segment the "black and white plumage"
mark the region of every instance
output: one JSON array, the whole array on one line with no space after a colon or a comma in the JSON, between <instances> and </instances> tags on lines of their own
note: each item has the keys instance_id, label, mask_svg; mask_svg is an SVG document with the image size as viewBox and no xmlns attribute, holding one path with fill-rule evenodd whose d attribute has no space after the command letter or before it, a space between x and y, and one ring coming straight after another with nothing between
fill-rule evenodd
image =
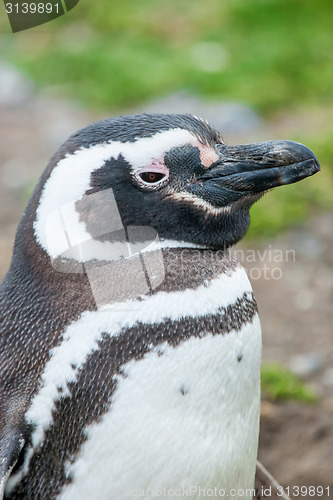
<instances>
[{"instance_id":1,"label":"black and white plumage","mask_svg":"<svg viewBox=\"0 0 333 500\"><path fill-rule=\"evenodd\" d=\"M11 267L1 287L0 418L1 483L6 499L113 500L140 497L155 498L160 488L195 487L225 489L253 489L257 450L259 421L261 333L255 300L245 271L229 256L227 248L243 238L249 224L249 208L267 189L297 181L318 171L320 165L307 147L288 141L271 141L249 145L229 146L204 121L189 115L135 115L110 119L91 125L71 136L52 159L38 184L18 229Z\"/></svg>"}]
</instances>

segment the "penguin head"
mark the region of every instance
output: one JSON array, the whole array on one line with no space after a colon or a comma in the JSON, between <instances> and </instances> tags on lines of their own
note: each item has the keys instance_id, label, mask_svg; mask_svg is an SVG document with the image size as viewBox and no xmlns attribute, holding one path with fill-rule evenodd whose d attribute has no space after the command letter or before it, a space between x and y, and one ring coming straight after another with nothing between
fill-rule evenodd
<instances>
[{"instance_id":1,"label":"penguin head","mask_svg":"<svg viewBox=\"0 0 333 500\"><path fill-rule=\"evenodd\" d=\"M37 190L38 204L33 225L35 237L40 246L53 258L63 255L68 247L74 247L85 241L92 240L103 244L129 227L148 228L156 232L161 242L173 242L174 246L194 246L208 248L226 248L236 243L245 235L250 223L249 208L266 191L277 186L296 182L317 172L320 168L317 159L307 147L291 141L271 141L253 144L229 146L225 144L220 134L202 120L191 115L154 115L145 114L111 118L91 125L79 131L69 138L52 160Z\"/></svg>"}]
</instances>

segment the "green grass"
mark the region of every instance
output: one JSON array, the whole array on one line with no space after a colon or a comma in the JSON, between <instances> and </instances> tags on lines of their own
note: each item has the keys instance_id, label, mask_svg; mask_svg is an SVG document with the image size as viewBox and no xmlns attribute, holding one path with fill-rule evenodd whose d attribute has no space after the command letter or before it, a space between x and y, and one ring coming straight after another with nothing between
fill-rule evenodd
<instances>
[{"instance_id":1,"label":"green grass","mask_svg":"<svg viewBox=\"0 0 333 500\"><path fill-rule=\"evenodd\" d=\"M275 401L280 401L295 400L310 404L318 402L318 398L311 388L310 388L295 375L283 367L277 364L263 364L261 372L261 385L263 394Z\"/></svg>"},{"instance_id":2,"label":"green grass","mask_svg":"<svg viewBox=\"0 0 333 500\"><path fill-rule=\"evenodd\" d=\"M333 75L331 44L331 4L329 0L319 0L314 4L312 0L234 0L228 3L217 0L169 0L121 1L100 0L96 2L81 2L68 14L49 23L46 32L40 33L41 28L4 37L3 43L7 59L19 65L41 85L56 86L59 92L79 99L88 106L102 108L108 112L136 105L155 96L183 88L202 95L235 100L249 104L261 112L270 115L279 109L313 103L325 103L331 101L331 86Z\"/></svg>"}]
</instances>

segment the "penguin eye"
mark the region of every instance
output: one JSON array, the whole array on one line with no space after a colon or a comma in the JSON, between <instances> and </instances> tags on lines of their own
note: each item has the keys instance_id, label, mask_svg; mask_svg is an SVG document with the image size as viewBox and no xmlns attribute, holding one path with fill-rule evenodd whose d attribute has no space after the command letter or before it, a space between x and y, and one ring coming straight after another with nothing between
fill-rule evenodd
<instances>
[{"instance_id":1,"label":"penguin eye","mask_svg":"<svg viewBox=\"0 0 333 500\"><path fill-rule=\"evenodd\" d=\"M163 173L157 172L144 172L140 174L139 173L139 177L146 183L150 184L154 184L159 182L167 176Z\"/></svg>"},{"instance_id":2,"label":"penguin eye","mask_svg":"<svg viewBox=\"0 0 333 500\"><path fill-rule=\"evenodd\" d=\"M146 165L142 167L133 174L136 180L141 186L142 188L150 190L158 189L163 186L169 178L169 169L165 165L164 158L160 159L154 159Z\"/></svg>"}]
</instances>

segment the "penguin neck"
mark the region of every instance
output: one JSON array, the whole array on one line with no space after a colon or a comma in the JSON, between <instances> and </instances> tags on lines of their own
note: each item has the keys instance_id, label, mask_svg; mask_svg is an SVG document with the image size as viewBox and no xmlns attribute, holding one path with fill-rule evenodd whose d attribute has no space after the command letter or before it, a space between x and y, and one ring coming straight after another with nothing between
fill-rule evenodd
<instances>
[{"instance_id":1,"label":"penguin neck","mask_svg":"<svg viewBox=\"0 0 333 500\"><path fill-rule=\"evenodd\" d=\"M165 273L164 280L159 289L169 291L178 289L181 290L188 288L196 288L202 285L207 285L212 280L217 278L223 274L230 274L239 264L231 255L229 250L215 250L207 248L174 246L176 247L167 247L163 249L163 262Z\"/></svg>"},{"instance_id":2,"label":"penguin neck","mask_svg":"<svg viewBox=\"0 0 333 500\"><path fill-rule=\"evenodd\" d=\"M21 284L34 282L35 297L48 298L43 308L48 308L52 297L52 308L61 307L67 302L72 315L76 316L83 310L95 310L108 304L122 302L161 291L170 292L196 288L205 285L222 274L229 274L239 265L230 255L229 250L207 248L188 242L165 239L145 245L140 242L141 251L136 252L135 244L131 244L133 253L126 258L105 260L101 255L81 262L72 258L60 257L52 260L36 241L18 239L13 260L9 274L16 276L15 282L21 281ZM14 282L11 277L7 282Z\"/></svg>"}]
</instances>

